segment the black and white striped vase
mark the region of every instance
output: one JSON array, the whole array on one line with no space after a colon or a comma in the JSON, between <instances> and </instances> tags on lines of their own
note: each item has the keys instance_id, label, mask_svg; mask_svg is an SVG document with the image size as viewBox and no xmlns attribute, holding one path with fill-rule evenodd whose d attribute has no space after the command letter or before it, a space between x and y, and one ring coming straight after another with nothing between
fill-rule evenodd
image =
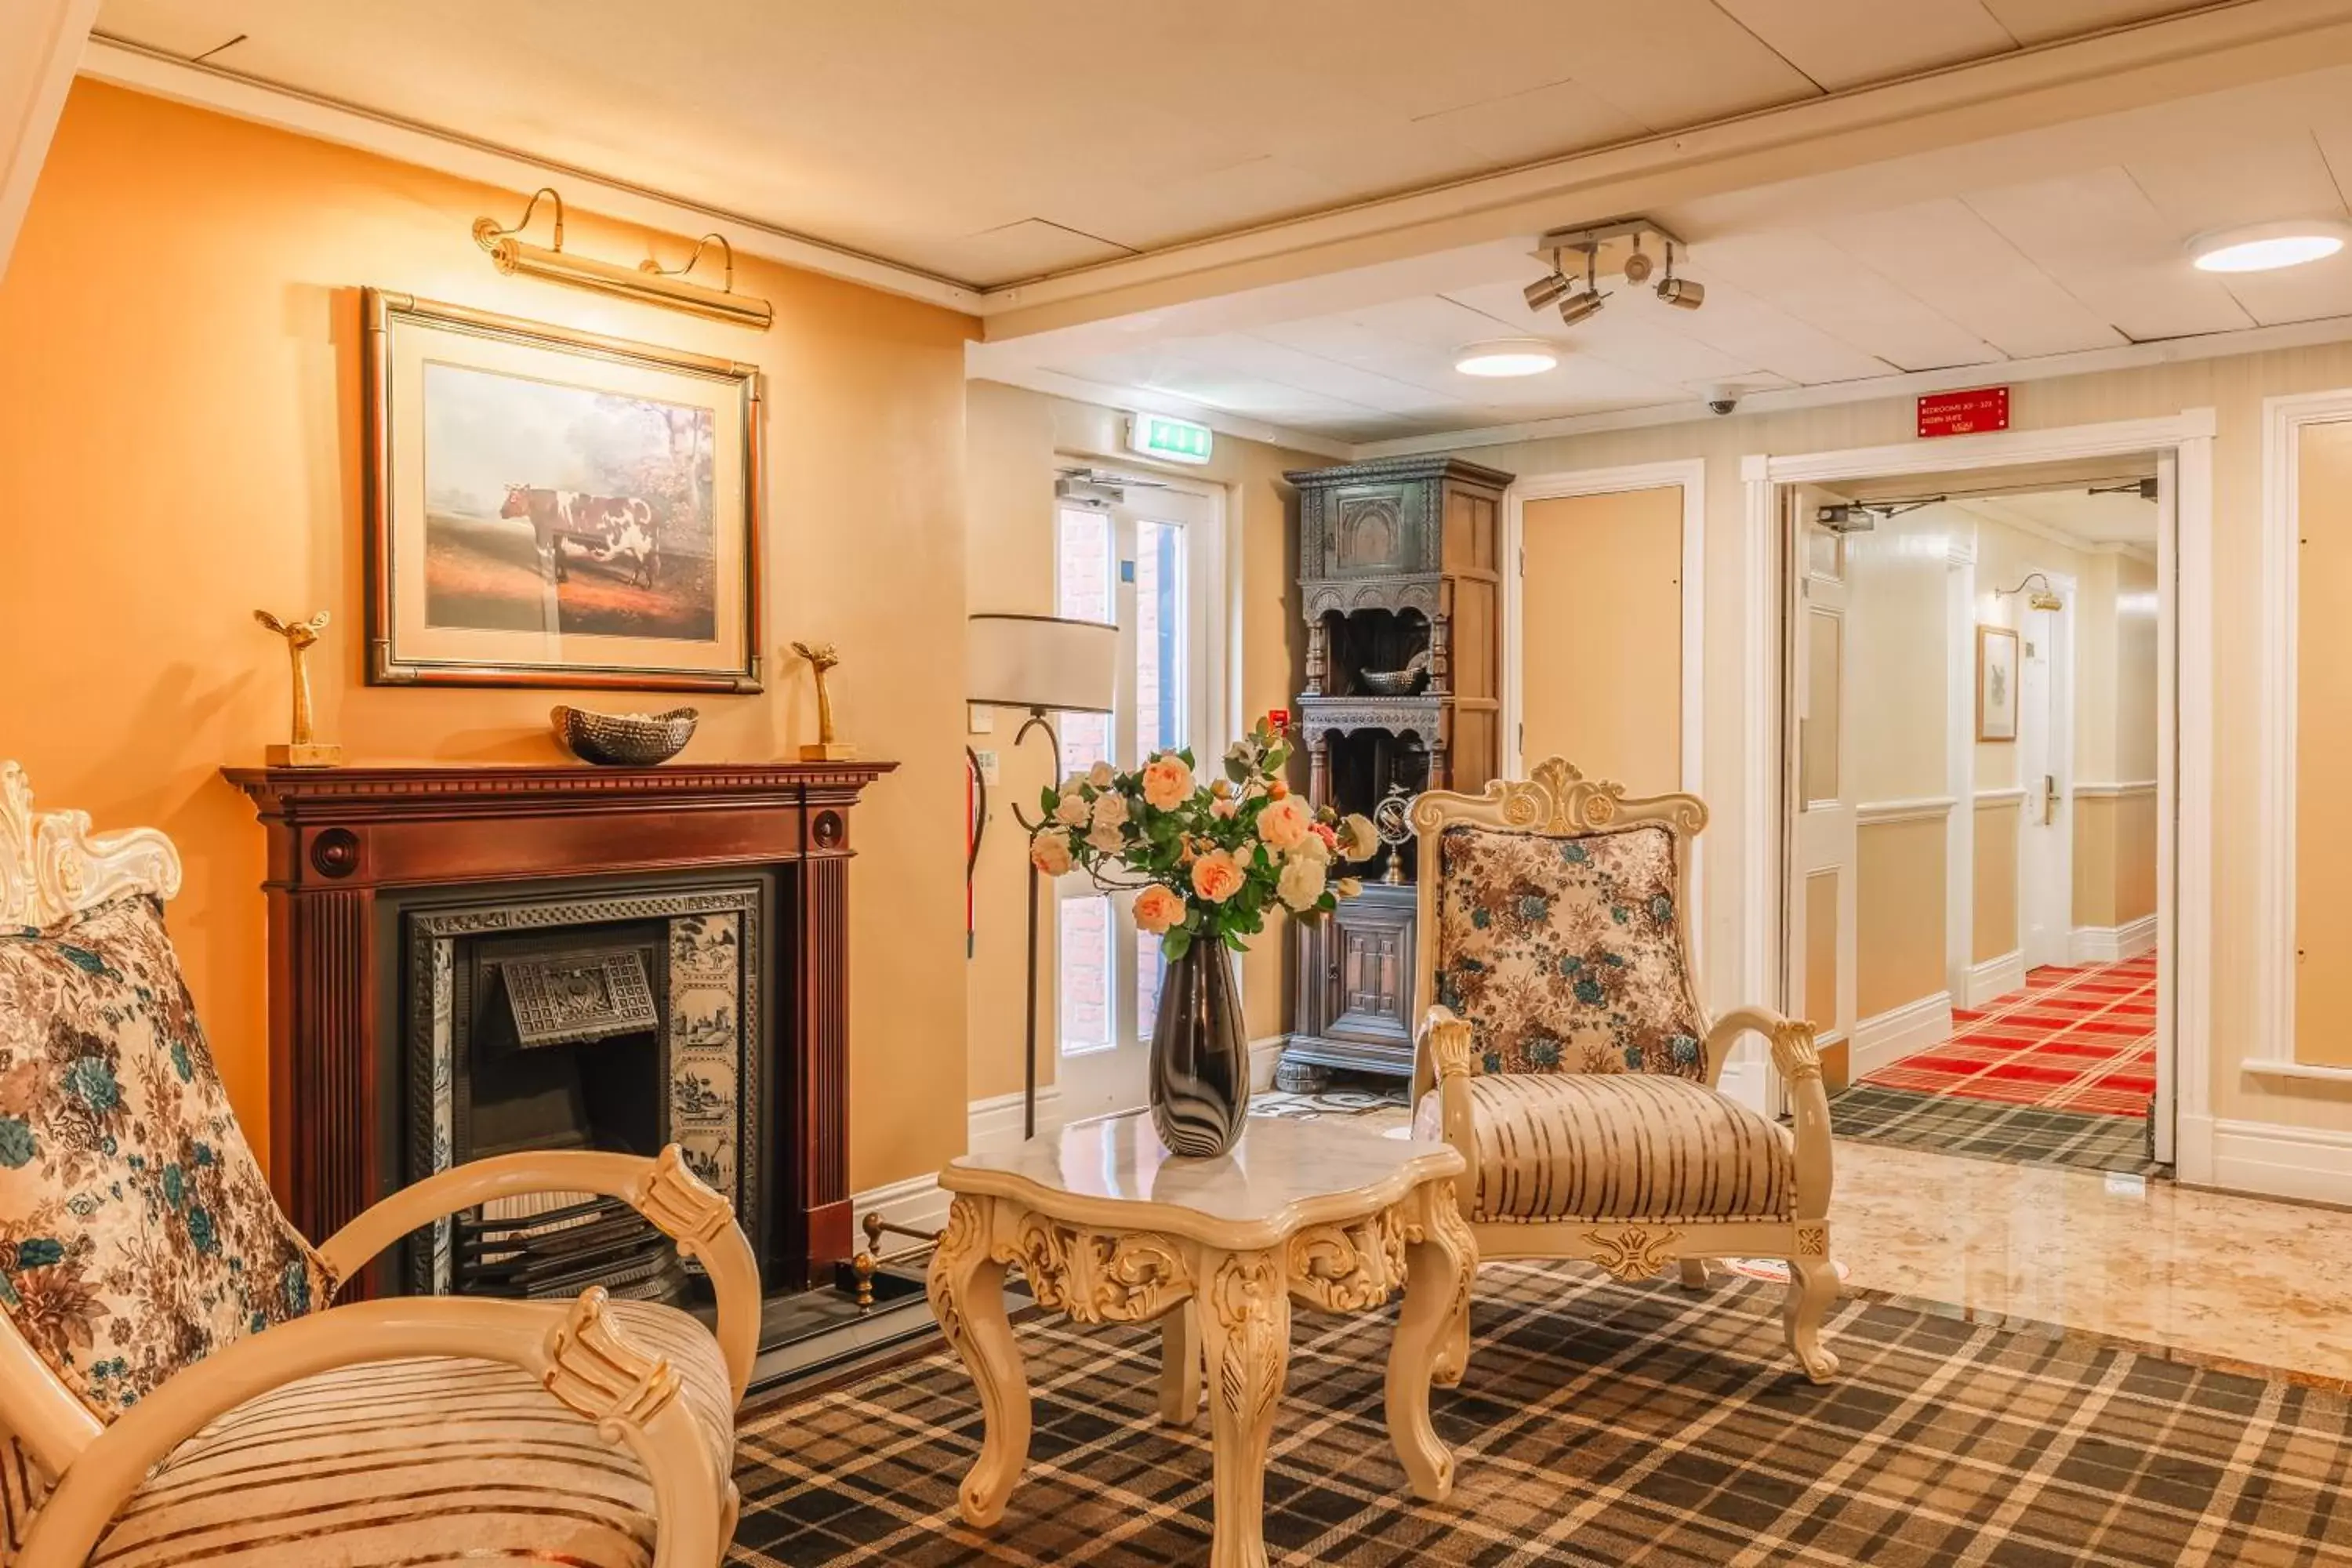
<instances>
[{"instance_id":1,"label":"black and white striped vase","mask_svg":"<svg viewBox=\"0 0 2352 1568\"><path fill-rule=\"evenodd\" d=\"M1248 1048L1231 954L1222 944L1203 941L1168 964L1162 981L1150 1059L1149 1102L1155 1130L1169 1152L1181 1157L1206 1158L1225 1154L1238 1141L1245 1125L1250 1090Z\"/></svg>"}]
</instances>

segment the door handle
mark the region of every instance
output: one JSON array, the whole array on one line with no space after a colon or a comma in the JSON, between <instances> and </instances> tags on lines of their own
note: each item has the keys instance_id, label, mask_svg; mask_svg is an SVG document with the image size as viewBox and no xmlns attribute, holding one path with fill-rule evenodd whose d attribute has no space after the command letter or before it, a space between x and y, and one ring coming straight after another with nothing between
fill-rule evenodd
<instances>
[{"instance_id":1,"label":"door handle","mask_svg":"<svg viewBox=\"0 0 2352 1568\"><path fill-rule=\"evenodd\" d=\"M2053 774L2045 774L2043 782L2043 814L2042 822L2046 825L2054 823L2061 802L2060 793Z\"/></svg>"}]
</instances>

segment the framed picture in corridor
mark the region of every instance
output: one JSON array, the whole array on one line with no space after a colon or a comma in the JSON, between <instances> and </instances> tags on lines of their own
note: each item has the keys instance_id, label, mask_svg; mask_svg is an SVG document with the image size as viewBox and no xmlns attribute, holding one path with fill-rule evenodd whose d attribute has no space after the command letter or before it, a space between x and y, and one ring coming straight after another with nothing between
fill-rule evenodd
<instances>
[{"instance_id":1,"label":"framed picture in corridor","mask_svg":"<svg viewBox=\"0 0 2352 1568\"><path fill-rule=\"evenodd\" d=\"M761 382L758 368L368 289L362 293L370 682L380 684L513 685L750 691L759 690Z\"/></svg>"},{"instance_id":2,"label":"framed picture in corridor","mask_svg":"<svg viewBox=\"0 0 2352 1568\"><path fill-rule=\"evenodd\" d=\"M1977 629L1976 685L1976 738L1982 742L2013 742L2017 739L2018 711L2019 634L2012 628L1979 625Z\"/></svg>"}]
</instances>

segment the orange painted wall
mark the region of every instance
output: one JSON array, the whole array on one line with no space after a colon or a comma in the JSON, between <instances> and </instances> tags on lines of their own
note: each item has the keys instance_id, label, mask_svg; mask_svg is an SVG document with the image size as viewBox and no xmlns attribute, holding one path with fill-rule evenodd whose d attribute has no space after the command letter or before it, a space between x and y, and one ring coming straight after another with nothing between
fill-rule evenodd
<instances>
[{"instance_id":1,"label":"orange painted wall","mask_svg":"<svg viewBox=\"0 0 2352 1568\"><path fill-rule=\"evenodd\" d=\"M965 1141L965 1004L961 939L961 638L908 636L909 626L955 627L964 614L962 343L972 323L957 314L751 259L738 266L738 287L774 300L778 322L767 334L495 272L467 232L478 214L513 217L519 195L84 81L76 84L0 295L0 755L23 761L44 804L89 809L101 826L154 825L176 839L188 868L171 923L230 1090L257 1144L267 1112L262 830L217 768L257 760L286 726L285 655L249 612L334 612L314 673L322 738L341 742L350 762L551 760L545 714L560 692L388 689L363 686L356 290L368 284L762 364L769 377L768 692L694 700L705 714L691 760L772 759L814 734L806 670L772 658L790 637L836 640L845 656L835 686L843 737L905 765L868 793L852 882L852 1183L860 1190L935 1168ZM634 262L652 237L572 212L568 247Z\"/></svg>"}]
</instances>

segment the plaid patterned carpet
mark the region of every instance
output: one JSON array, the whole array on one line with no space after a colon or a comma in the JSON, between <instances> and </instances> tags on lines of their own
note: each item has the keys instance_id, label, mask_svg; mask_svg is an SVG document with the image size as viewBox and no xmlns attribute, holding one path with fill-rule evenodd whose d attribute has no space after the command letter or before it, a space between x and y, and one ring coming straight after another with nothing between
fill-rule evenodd
<instances>
[{"instance_id":1,"label":"plaid patterned carpet","mask_svg":"<svg viewBox=\"0 0 2352 1568\"><path fill-rule=\"evenodd\" d=\"M1873 1087L1866 1081L1831 1100L1831 1121L1835 1138L1878 1142L2011 1163L2053 1164L2095 1171L2152 1175L2168 1173L2169 1168L2148 1158L2147 1122L2119 1117L2011 1106L1982 1100Z\"/></svg>"},{"instance_id":2,"label":"plaid patterned carpet","mask_svg":"<svg viewBox=\"0 0 2352 1568\"><path fill-rule=\"evenodd\" d=\"M1895 1306L1843 1302L1831 1321L1844 1375L1826 1389L1805 1384L1781 1350L1778 1289L1735 1279L1696 1296L1664 1282L1622 1288L1591 1268L1502 1263L1483 1273L1465 1384L1433 1395L1435 1422L1460 1461L1454 1499L1433 1506L1412 1499L1380 1419L1387 1320L1299 1315L1267 1489L1266 1542L1277 1567L1866 1564L1878 1568L2326 1564L2352 1561L2352 1406L2337 1393L2222 1373L2053 1333L2011 1331ZM1056 1321L1021 1326L1037 1410L1030 1468L1002 1524L983 1535L957 1521L953 1496L981 1435L977 1395L945 1352L800 1404L746 1416L738 1478L745 1501L733 1563L757 1568L887 1565L890 1568L1148 1568L1204 1562L1211 1513L1206 1415L1187 1430L1157 1424L1155 1330L1076 1331Z\"/></svg>"},{"instance_id":3,"label":"plaid patterned carpet","mask_svg":"<svg viewBox=\"0 0 2352 1568\"><path fill-rule=\"evenodd\" d=\"M1863 1085L2088 1114L2144 1118L2155 1089L2156 959L2153 953L2111 965L2038 968L2028 975L2025 989L2000 998L1979 1012L1955 1011L1953 1037L1864 1077Z\"/></svg>"}]
</instances>

